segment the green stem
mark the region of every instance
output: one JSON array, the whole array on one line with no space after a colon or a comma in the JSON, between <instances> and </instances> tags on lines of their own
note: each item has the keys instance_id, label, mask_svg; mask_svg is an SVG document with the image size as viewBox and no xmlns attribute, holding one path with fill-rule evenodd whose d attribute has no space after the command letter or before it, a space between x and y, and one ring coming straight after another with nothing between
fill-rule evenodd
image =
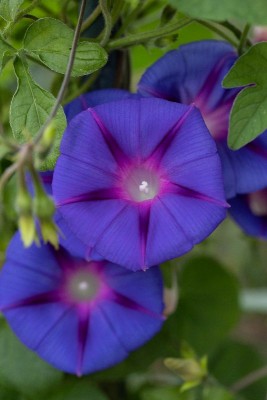
<instances>
[{"instance_id":1,"label":"green stem","mask_svg":"<svg viewBox=\"0 0 267 400\"><path fill-rule=\"evenodd\" d=\"M242 35L242 31L234 25L228 21L224 21L222 22L218 22L218 23L226 28L232 32L238 40L240 40ZM246 45L250 47L252 45L251 41L247 38L246 39Z\"/></svg>"},{"instance_id":2,"label":"green stem","mask_svg":"<svg viewBox=\"0 0 267 400\"><path fill-rule=\"evenodd\" d=\"M103 37L100 44L103 46L105 46L109 39L111 34L112 28L112 17L109 9L107 4L107 0L99 0L99 4L102 12L105 23L105 27Z\"/></svg>"},{"instance_id":3,"label":"green stem","mask_svg":"<svg viewBox=\"0 0 267 400\"><path fill-rule=\"evenodd\" d=\"M77 97L84 93L88 91L88 90L94 83L98 77L100 72L100 70L99 70L95 72L87 79L86 80L84 84L80 86L78 90L74 92L70 95L64 100L63 105L67 104L68 103Z\"/></svg>"},{"instance_id":4,"label":"green stem","mask_svg":"<svg viewBox=\"0 0 267 400\"><path fill-rule=\"evenodd\" d=\"M113 50L117 48L127 47L143 43L151 39L155 39L157 38L166 36L173 33L194 21L194 19L184 18L174 23L170 24L152 31L145 32L129 35L125 37L113 40L109 42L107 46L107 50Z\"/></svg>"},{"instance_id":5,"label":"green stem","mask_svg":"<svg viewBox=\"0 0 267 400\"><path fill-rule=\"evenodd\" d=\"M241 36L239 45L238 50L238 54L241 55L242 55L245 45L250 28L250 24L246 24L243 31Z\"/></svg>"},{"instance_id":6,"label":"green stem","mask_svg":"<svg viewBox=\"0 0 267 400\"><path fill-rule=\"evenodd\" d=\"M247 375L236 382L232 385L231 390L235 393L236 393L242 390L256 382L261 379L266 377L267 375L267 366L263 366L263 367L251 372Z\"/></svg>"},{"instance_id":7,"label":"green stem","mask_svg":"<svg viewBox=\"0 0 267 400\"><path fill-rule=\"evenodd\" d=\"M117 0L116 2L115 0L113 7L111 11L112 21L113 26L114 26L121 16L126 6L125 1L123 0Z\"/></svg>"},{"instance_id":8,"label":"green stem","mask_svg":"<svg viewBox=\"0 0 267 400\"><path fill-rule=\"evenodd\" d=\"M220 29L215 26L211 23L205 20L196 19L196 23L197 22L202 25L206 27L220 36L230 43L235 47L238 48L238 43L237 43L228 35Z\"/></svg>"},{"instance_id":9,"label":"green stem","mask_svg":"<svg viewBox=\"0 0 267 400\"><path fill-rule=\"evenodd\" d=\"M137 7L129 14L128 15L123 22L123 23L119 30L116 32L115 37L117 38L121 36L129 26L132 21L137 17L140 12L140 9Z\"/></svg>"},{"instance_id":10,"label":"green stem","mask_svg":"<svg viewBox=\"0 0 267 400\"><path fill-rule=\"evenodd\" d=\"M81 32L83 32L91 26L99 16L101 13L101 9L99 4L94 10L83 23L82 26Z\"/></svg>"},{"instance_id":11,"label":"green stem","mask_svg":"<svg viewBox=\"0 0 267 400\"><path fill-rule=\"evenodd\" d=\"M44 195L46 196L46 193L41 181L39 175L33 165L34 164L30 164L29 166L29 170L31 175L34 187L35 195L37 197Z\"/></svg>"},{"instance_id":12,"label":"green stem","mask_svg":"<svg viewBox=\"0 0 267 400\"><path fill-rule=\"evenodd\" d=\"M60 89L56 99L56 101L44 125L41 127L34 140L34 144L37 144L41 139L46 129L56 115L59 108L63 99L64 95L70 79L71 74L79 39L80 35L83 18L86 4L86 0L82 0L79 16L73 39L72 46L65 75Z\"/></svg>"}]
</instances>

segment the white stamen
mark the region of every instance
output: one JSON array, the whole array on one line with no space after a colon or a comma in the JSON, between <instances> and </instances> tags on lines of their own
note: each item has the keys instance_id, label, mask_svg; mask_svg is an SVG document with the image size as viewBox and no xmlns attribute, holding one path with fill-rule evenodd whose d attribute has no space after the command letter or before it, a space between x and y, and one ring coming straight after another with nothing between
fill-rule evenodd
<instances>
[{"instance_id":1,"label":"white stamen","mask_svg":"<svg viewBox=\"0 0 267 400\"><path fill-rule=\"evenodd\" d=\"M148 194L149 192L148 182L146 181L142 181L141 185L139 185L139 191L144 193Z\"/></svg>"},{"instance_id":2,"label":"white stamen","mask_svg":"<svg viewBox=\"0 0 267 400\"><path fill-rule=\"evenodd\" d=\"M78 287L80 291L85 291L89 289L89 285L88 282L84 281L80 282L79 281Z\"/></svg>"},{"instance_id":3,"label":"white stamen","mask_svg":"<svg viewBox=\"0 0 267 400\"><path fill-rule=\"evenodd\" d=\"M125 188L132 199L137 202L142 202L147 200L151 200L156 197L159 191L160 187L160 180L157 174L154 170L150 169L141 166L139 167L133 168L130 172L125 178L123 185L125 185Z\"/></svg>"}]
</instances>

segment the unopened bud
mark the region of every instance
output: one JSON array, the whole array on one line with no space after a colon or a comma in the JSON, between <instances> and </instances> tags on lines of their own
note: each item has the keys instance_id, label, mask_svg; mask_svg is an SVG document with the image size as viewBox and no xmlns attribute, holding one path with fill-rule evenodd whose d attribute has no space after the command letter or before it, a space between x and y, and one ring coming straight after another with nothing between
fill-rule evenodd
<instances>
[{"instance_id":1,"label":"unopened bud","mask_svg":"<svg viewBox=\"0 0 267 400\"><path fill-rule=\"evenodd\" d=\"M28 215L30 214L31 216L32 212L32 199L29 193L26 189L20 188L16 198L16 201L15 206L18 214Z\"/></svg>"},{"instance_id":2,"label":"unopened bud","mask_svg":"<svg viewBox=\"0 0 267 400\"><path fill-rule=\"evenodd\" d=\"M176 42L178 38L178 34L173 34L171 35L155 39L154 42L154 46L160 48L167 48L175 42Z\"/></svg>"},{"instance_id":3,"label":"unopened bud","mask_svg":"<svg viewBox=\"0 0 267 400\"><path fill-rule=\"evenodd\" d=\"M54 222L50 219L39 219L40 226L43 239L45 243L51 243L57 250L59 246L58 239L58 229Z\"/></svg>"},{"instance_id":4,"label":"unopened bud","mask_svg":"<svg viewBox=\"0 0 267 400\"><path fill-rule=\"evenodd\" d=\"M53 200L50 196L46 195L45 192L39 192L41 193L37 193L33 200L33 207L34 213L38 218L43 219L51 219L54 214L55 210L55 206Z\"/></svg>"},{"instance_id":5,"label":"unopened bud","mask_svg":"<svg viewBox=\"0 0 267 400\"><path fill-rule=\"evenodd\" d=\"M21 235L22 240L25 246L25 247L29 247L34 242L36 238L36 234L35 223L33 216L29 214L25 215L21 214L23 215L19 215L18 221L18 225Z\"/></svg>"},{"instance_id":6,"label":"unopened bud","mask_svg":"<svg viewBox=\"0 0 267 400\"><path fill-rule=\"evenodd\" d=\"M168 358L167 358L164 361L165 366L169 369L176 373L185 381L193 381L197 380L202 379L205 374L204 373L200 364L197 360L191 359Z\"/></svg>"}]
</instances>

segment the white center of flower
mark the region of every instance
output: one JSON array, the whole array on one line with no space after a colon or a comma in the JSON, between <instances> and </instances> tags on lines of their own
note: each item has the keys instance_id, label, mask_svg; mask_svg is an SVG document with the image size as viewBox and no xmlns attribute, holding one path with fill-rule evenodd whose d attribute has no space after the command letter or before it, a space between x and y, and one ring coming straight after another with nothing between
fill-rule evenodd
<instances>
[{"instance_id":1,"label":"white center of flower","mask_svg":"<svg viewBox=\"0 0 267 400\"><path fill-rule=\"evenodd\" d=\"M148 194L149 192L149 186L147 181L142 181L141 185L139 185L139 189L141 193L142 191L143 193Z\"/></svg>"},{"instance_id":2,"label":"white center of flower","mask_svg":"<svg viewBox=\"0 0 267 400\"><path fill-rule=\"evenodd\" d=\"M88 271L78 271L69 279L68 286L68 290L69 294L74 301L88 301L95 297L98 291L99 287L99 282L96 276Z\"/></svg>"},{"instance_id":3,"label":"white center of flower","mask_svg":"<svg viewBox=\"0 0 267 400\"><path fill-rule=\"evenodd\" d=\"M79 283L78 286L78 290L82 292L84 291L88 291L89 287L89 286L88 282L84 281L83 281Z\"/></svg>"},{"instance_id":4,"label":"white center of flower","mask_svg":"<svg viewBox=\"0 0 267 400\"><path fill-rule=\"evenodd\" d=\"M160 182L158 177L153 171L145 169L141 167L135 168L137 169L132 170L125 181L126 190L132 199L137 202L140 202L152 199L158 194L159 190L159 186Z\"/></svg>"}]
</instances>

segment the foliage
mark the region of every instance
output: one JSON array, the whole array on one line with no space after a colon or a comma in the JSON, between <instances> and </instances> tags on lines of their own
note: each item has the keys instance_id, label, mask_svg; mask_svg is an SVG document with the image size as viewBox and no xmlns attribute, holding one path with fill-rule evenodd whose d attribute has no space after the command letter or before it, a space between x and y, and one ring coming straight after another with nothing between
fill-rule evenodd
<instances>
[{"instance_id":1,"label":"foliage","mask_svg":"<svg viewBox=\"0 0 267 400\"><path fill-rule=\"evenodd\" d=\"M250 24L267 24L266 0L226 0L218 3L211 0L126 0L104 0L87 2L85 14L78 14L83 1L15 0L0 0L0 255L0 265L4 262L6 248L11 237L26 213L18 204L22 193L23 200L30 199L27 211L26 242L34 240L39 230L48 242L56 245L58 232L52 220L54 208L42 187L37 171L53 170L60 151L61 138L66 127L64 107L69 101L86 92L103 87L130 88L134 91L141 75L150 65L169 50L178 48L181 44L211 38L226 40L233 46L233 50L239 57L223 80L223 88L238 88L238 93L230 113L228 144L231 149L238 150L252 141L267 129L267 42L254 44L253 29ZM135 351L124 361L116 366L80 379L58 371L41 360L17 340L0 314L0 399L17 400L119 400L248 400L263 399L266 394L266 378L258 379L235 391L235 384L252 372L266 365L266 351L262 342L257 343L257 336L248 345L246 330L239 321L248 320L240 302L240 292L250 285L258 287L265 283L261 272L265 266L266 250L255 238L254 242L231 227L231 235L244 242L253 262L249 272L247 266L239 267L243 260L239 246L230 256L230 265L224 262L226 249L222 247L229 240L227 226L220 227L223 240L215 249L213 236L186 256L161 266L167 287L177 291L178 303L167 317L162 330L144 346ZM39 207L46 211L50 206L51 210L44 222L36 211L36 204L41 198L45 206ZM27 188L29 177L33 182L33 193ZM266 334L264 316L261 321L260 329ZM175 279L168 273L170 269L176 271ZM266 148L257 152L266 157Z\"/></svg>"},{"instance_id":2,"label":"foliage","mask_svg":"<svg viewBox=\"0 0 267 400\"><path fill-rule=\"evenodd\" d=\"M170 2L182 12L187 13L192 17L222 21L229 19L239 19L242 21L257 24L265 24L267 15L264 0L257 0L253 3L249 0L239 0L234 2L230 0L226 0L221 3L216 3L212 0L202 0L201 2L197 0L171 0Z\"/></svg>"},{"instance_id":3,"label":"foliage","mask_svg":"<svg viewBox=\"0 0 267 400\"><path fill-rule=\"evenodd\" d=\"M228 141L231 148L236 150L250 142L267 129L266 103L267 85L265 70L267 62L267 43L262 42L253 46L244 54L240 57L224 79L223 84L225 88L240 87L247 87L240 92L235 101L231 113L230 128Z\"/></svg>"}]
</instances>

